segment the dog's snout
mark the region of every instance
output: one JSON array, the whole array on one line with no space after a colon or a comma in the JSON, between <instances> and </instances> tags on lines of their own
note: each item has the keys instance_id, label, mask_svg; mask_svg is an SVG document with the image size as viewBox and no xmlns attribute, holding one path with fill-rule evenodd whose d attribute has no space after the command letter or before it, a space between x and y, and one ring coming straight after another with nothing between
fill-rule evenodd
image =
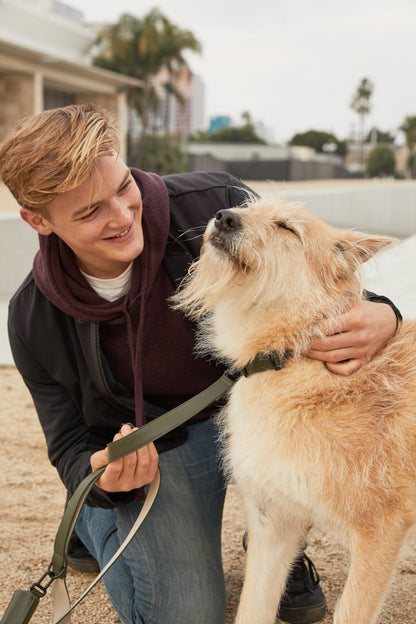
<instances>
[{"instance_id":1,"label":"dog's snout","mask_svg":"<svg viewBox=\"0 0 416 624\"><path fill-rule=\"evenodd\" d=\"M215 226L218 231L230 231L238 229L241 225L241 218L239 214L231 209L224 209L217 212L215 216Z\"/></svg>"}]
</instances>

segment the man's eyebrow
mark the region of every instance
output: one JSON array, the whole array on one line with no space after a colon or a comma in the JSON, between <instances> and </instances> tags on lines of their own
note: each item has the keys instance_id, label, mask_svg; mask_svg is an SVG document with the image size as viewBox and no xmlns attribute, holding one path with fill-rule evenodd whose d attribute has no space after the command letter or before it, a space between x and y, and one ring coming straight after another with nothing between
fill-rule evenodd
<instances>
[{"instance_id":1,"label":"man's eyebrow","mask_svg":"<svg viewBox=\"0 0 416 624\"><path fill-rule=\"evenodd\" d=\"M85 206L79 208L72 213L72 219L76 219L80 217L94 206L100 204L104 200L97 200ZM117 190L118 193L124 186L128 180L131 175L130 169L126 169L125 174Z\"/></svg>"}]
</instances>

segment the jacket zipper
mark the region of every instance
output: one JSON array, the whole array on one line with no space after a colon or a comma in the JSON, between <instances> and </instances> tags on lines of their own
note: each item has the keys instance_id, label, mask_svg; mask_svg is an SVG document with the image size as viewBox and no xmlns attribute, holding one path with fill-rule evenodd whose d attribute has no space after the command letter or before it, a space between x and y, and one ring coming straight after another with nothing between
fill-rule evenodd
<instances>
[{"instance_id":1,"label":"jacket zipper","mask_svg":"<svg viewBox=\"0 0 416 624\"><path fill-rule=\"evenodd\" d=\"M120 406L128 409L131 413L132 411L131 403L115 396L108 383L104 370L100 345L100 339L99 322L91 322L92 326L90 332L90 342L91 346L92 364L94 368L93 375L94 379L98 382L98 388L115 407L120 408Z\"/></svg>"}]
</instances>

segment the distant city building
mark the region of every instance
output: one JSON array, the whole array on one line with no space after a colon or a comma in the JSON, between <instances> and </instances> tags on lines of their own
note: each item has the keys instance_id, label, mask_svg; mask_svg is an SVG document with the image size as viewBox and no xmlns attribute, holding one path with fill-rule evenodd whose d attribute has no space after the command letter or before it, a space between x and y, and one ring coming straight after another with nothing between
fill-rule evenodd
<instances>
[{"instance_id":1,"label":"distant city building","mask_svg":"<svg viewBox=\"0 0 416 624\"><path fill-rule=\"evenodd\" d=\"M349 173L344 166L340 157L332 154L317 154L312 148L300 146L288 146L246 143L209 142L205 143L191 142L187 147L189 171L226 171L238 178L245 180L293 180L341 178L349 177Z\"/></svg>"},{"instance_id":2,"label":"distant city building","mask_svg":"<svg viewBox=\"0 0 416 624\"><path fill-rule=\"evenodd\" d=\"M205 85L200 76L193 74L192 79L192 89L191 112L191 133L205 129L206 126L205 121Z\"/></svg>"},{"instance_id":3,"label":"distant city building","mask_svg":"<svg viewBox=\"0 0 416 624\"><path fill-rule=\"evenodd\" d=\"M204 113L205 91L204 84L199 76L191 73L187 68L180 72L173 75L166 70L162 70L154 79L158 84L159 107L150 115L149 131L153 133L162 133L172 135L185 140L188 135L198 130L202 130L204 126ZM173 94L171 89L165 88L171 84L179 95L180 99Z\"/></svg>"},{"instance_id":4,"label":"distant city building","mask_svg":"<svg viewBox=\"0 0 416 624\"><path fill-rule=\"evenodd\" d=\"M72 20L81 24L82 24L84 20L84 16L82 11L78 9L73 7L66 3L58 0L26 0L24 1L29 2L33 5L35 4L44 6L48 6L50 11Z\"/></svg>"},{"instance_id":5,"label":"distant city building","mask_svg":"<svg viewBox=\"0 0 416 624\"><path fill-rule=\"evenodd\" d=\"M227 116L215 116L210 118L209 131L211 133L216 133L231 126L231 117Z\"/></svg>"},{"instance_id":6,"label":"distant city building","mask_svg":"<svg viewBox=\"0 0 416 624\"><path fill-rule=\"evenodd\" d=\"M141 121L135 111L127 111L127 89L141 87L141 81L131 77L92 66L91 59L99 25L85 24L83 12L60 0L0 0L0 141L22 115L71 104L90 103L114 113L122 136L121 155L126 158L127 133L129 129L133 141L141 135ZM204 84L200 77L186 69L171 75L166 69L153 78L161 104L150 116L149 132L170 134L185 141L189 134L205 128L205 93ZM179 100L173 92L181 94Z\"/></svg>"}]
</instances>

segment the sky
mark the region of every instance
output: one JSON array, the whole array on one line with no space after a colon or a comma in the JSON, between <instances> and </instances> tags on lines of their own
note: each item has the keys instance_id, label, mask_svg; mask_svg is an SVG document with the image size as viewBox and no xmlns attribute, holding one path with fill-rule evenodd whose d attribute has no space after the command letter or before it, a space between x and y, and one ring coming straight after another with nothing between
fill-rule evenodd
<instances>
[{"instance_id":1,"label":"sky","mask_svg":"<svg viewBox=\"0 0 416 624\"><path fill-rule=\"evenodd\" d=\"M369 78L374 85L371 111L366 120L366 129L376 127L397 136L397 143L403 143L403 135L398 129L407 116L416 116L416 0L224 0L153 0L65 0L71 5L82 10L86 20L115 22L123 12L141 17L157 6L178 27L191 30L202 45L202 54L189 53L187 59L192 71L200 76L204 83L206 96L205 113L207 126L211 116L229 115L235 124L241 124L241 114L248 110L254 122L260 121L271 130L273 140L278 143L285 143L296 133L312 129L332 132L341 140L358 132L358 118L349 105L362 78Z\"/></svg>"}]
</instances>

